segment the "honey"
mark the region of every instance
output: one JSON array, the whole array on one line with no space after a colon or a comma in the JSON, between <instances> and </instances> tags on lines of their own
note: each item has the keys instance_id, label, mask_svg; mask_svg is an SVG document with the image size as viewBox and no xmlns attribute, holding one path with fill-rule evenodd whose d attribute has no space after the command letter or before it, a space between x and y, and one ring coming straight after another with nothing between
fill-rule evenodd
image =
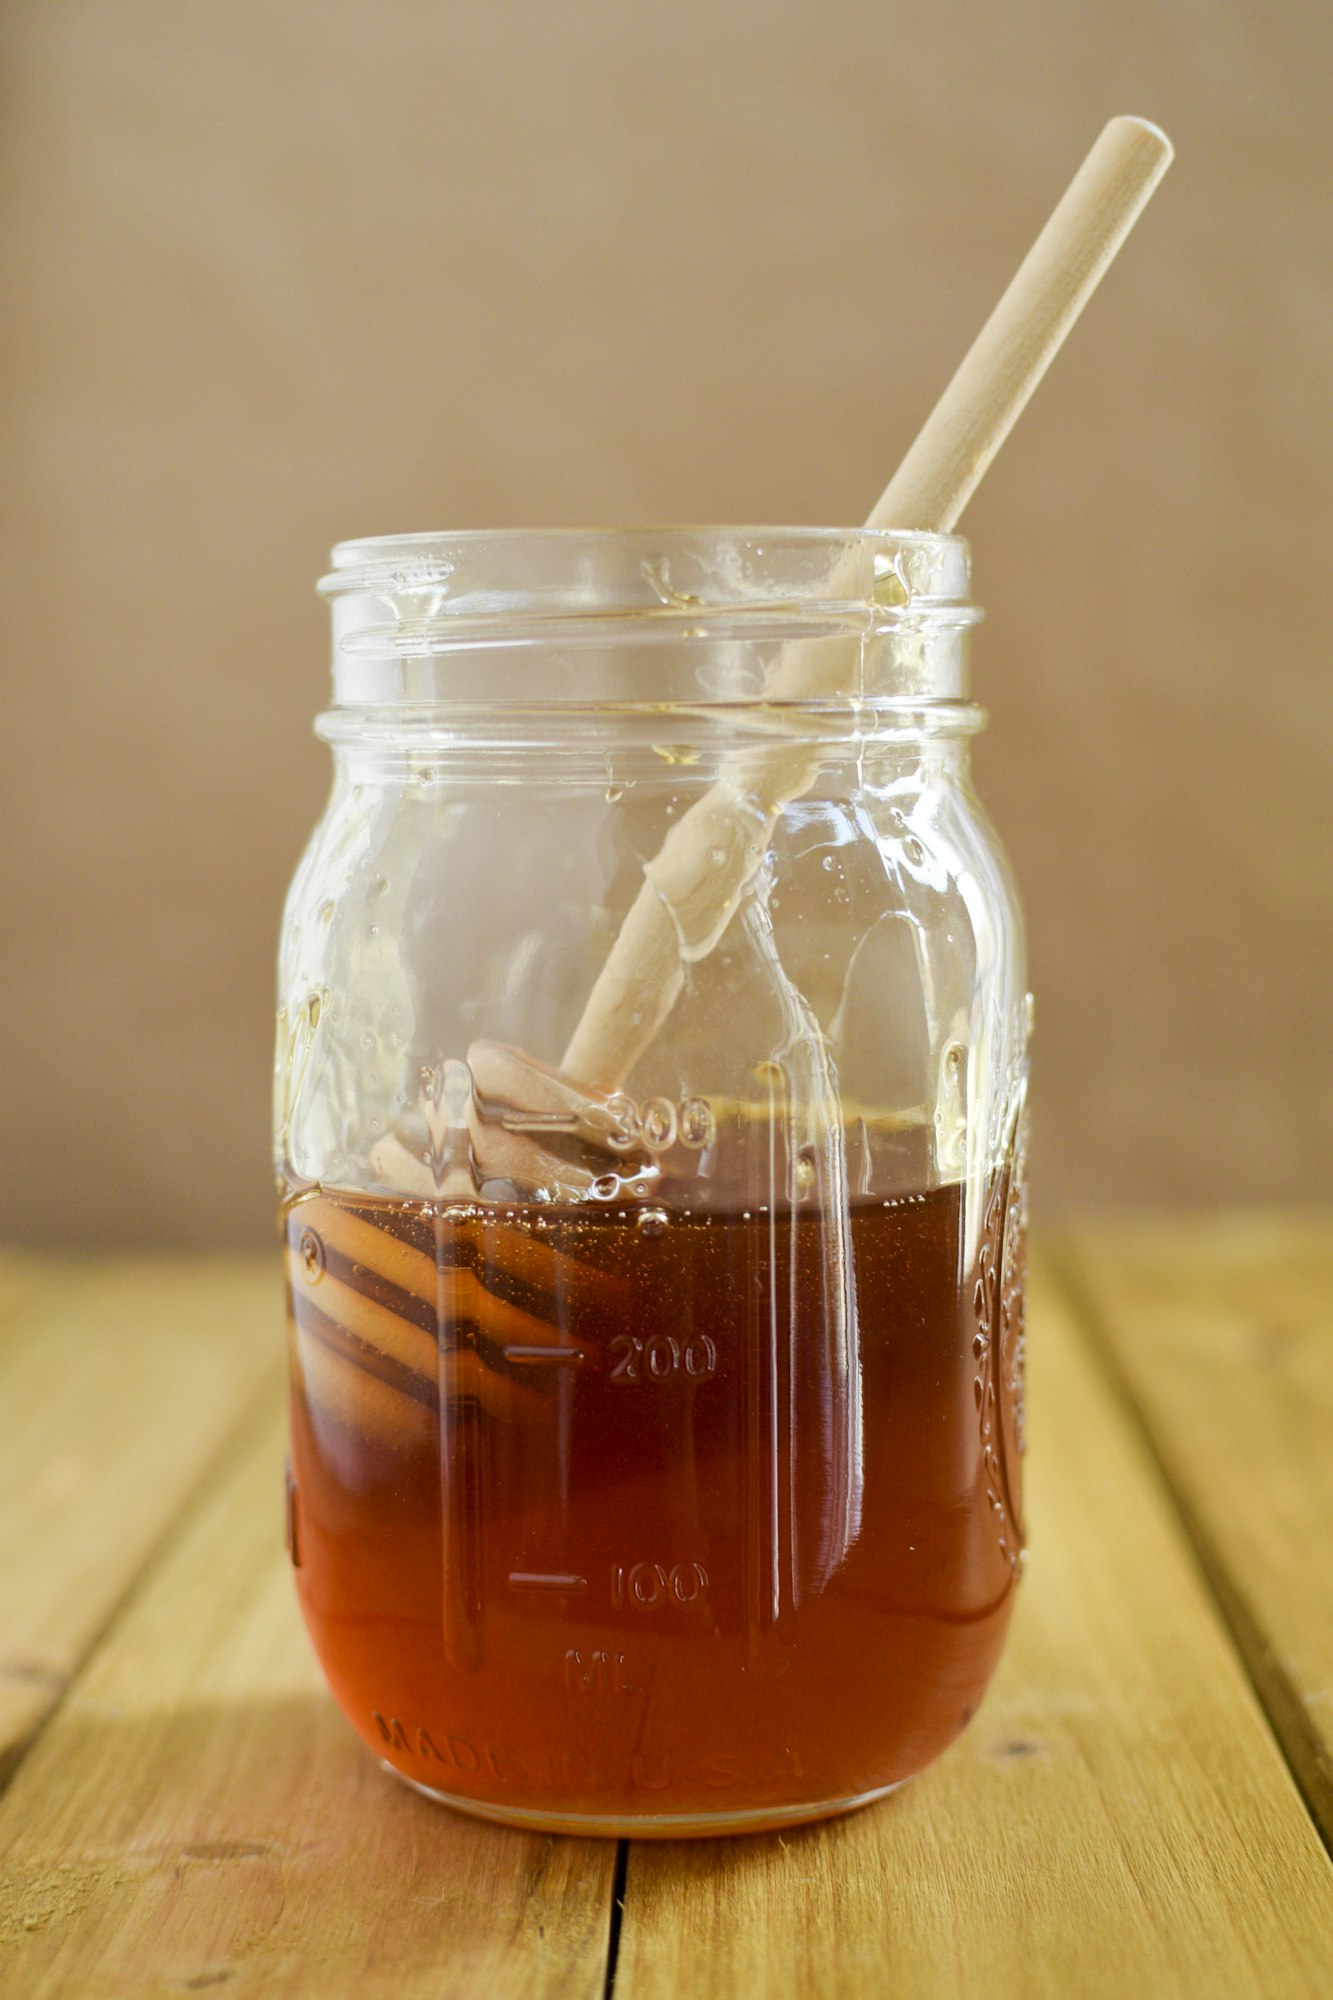
<instances>
[{"instance_id":1,"label":"honey","mask_svg":"<svg viewBox=\"0 0 1333 2000\"><path fill-rule=\"evenodd\" d=\"M837 1225L818 1206L691 1211L672 1199L614 1209L583 1203L488 1204L307 1190L286 1207L293 1380L289 1528L303 1613L335 1696L370 1747L403 1777L465 1808L542 1826L599 1832L713 1832L814 1818L884 1792L933 1759L973 1715L1003 1643L1021 1558L1022 1197L1012 1163L997 1175L970 1254L960 1184L851 1199Z\"/></svg>"}]
</instances>

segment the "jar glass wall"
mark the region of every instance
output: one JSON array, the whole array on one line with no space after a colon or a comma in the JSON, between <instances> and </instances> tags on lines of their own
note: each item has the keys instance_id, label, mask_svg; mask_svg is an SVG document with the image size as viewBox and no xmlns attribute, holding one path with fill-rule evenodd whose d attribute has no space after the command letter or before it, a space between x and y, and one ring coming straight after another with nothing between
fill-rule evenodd
<instances>
[{"instance_id":1,"label":"jar glass wall","mask_svg":"<svg viewBox=\"0 0 1333 2000\"><path fill-rule=\"evenodd\" d=\"M274 1141L289 1253L292 1432L290 1520L302 1607L332 1689L363 1738L399 1774L466 1809L552 1829L677 1833L780 1824L844 1809L900 1782L941 1750L973 1713L1002 1644L1021 1558L1023 1171L1026 1011L1020 917L1004 860L968 782L967 557L958 539L861 531L422 536L344 546L325 585L334 613L333 791L287 900L280 964Z\"/></svg>"}]
</instances>

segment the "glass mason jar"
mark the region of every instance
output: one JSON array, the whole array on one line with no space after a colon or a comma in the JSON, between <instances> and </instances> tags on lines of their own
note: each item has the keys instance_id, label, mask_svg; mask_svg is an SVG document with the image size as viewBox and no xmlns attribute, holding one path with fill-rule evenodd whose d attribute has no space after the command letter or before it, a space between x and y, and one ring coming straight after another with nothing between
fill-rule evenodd
<instances>
[{"instance_id":1,"label":"glass mason jar","mask_svg":"<svg viewBox=\"0 0 1333 2000\"><path fill-rule=\"evenodd\" d=\"M332 794L290 889L281 948L274 1133L290 1277L290 1541L302 1608L324 1671L349 1720L388 1767L454 1807L541 1829L670 1834L777 1826L845 1810L884 1793L934 1758L973 1715L1003 1642L1021 1561L1025 1052L1028 1022L1020 915L1004 858L969 784L968 555L960 539L864 530L697 531L416 535L342 545L322 588L333 608Z\"/></svg>"}]
</instances>

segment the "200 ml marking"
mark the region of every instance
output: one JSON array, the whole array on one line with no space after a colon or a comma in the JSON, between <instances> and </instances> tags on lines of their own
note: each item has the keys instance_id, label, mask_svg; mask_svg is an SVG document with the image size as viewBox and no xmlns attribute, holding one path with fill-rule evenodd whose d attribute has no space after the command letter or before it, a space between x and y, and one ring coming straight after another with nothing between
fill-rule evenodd
<instances>
[{"instance_id":1,"label":"200 ml marking","mask_svg":"<svg viewBox=\"0 0 1333 2000\"><path fill-rule=\"evenodd\" d=\"M636 1384L642 1382L659 1384L683 1377L693 1381L706 1381L715 1374L718 1363L717 1346L707 1334L694 1334L683 1342L668 1334L657 1334L646 1341L630 1335L620 1335L611 1341L609 1351L612 1361L609 1379L615 1383Z\"/></svg>"}]
</instances>

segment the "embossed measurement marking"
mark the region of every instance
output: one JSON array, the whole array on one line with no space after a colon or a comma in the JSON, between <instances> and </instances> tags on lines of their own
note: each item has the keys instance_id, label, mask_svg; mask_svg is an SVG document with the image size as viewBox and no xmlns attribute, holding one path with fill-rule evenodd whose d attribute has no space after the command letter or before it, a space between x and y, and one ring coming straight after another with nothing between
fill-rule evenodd
<instances>
[{"instance_id":1,"label":"embossed measurement marking","mask_svg":"<svg viewBox=\"0 0 1333 2000\"><path fill-rule=\"evenodd\" d=\"M719 1360L716 1345L708 1335L695 1334L682 1343L671 1335L657 1334L645 1341L630 1335L619 1335L610 1342L612 1365L609 1378L612 1382L635 1384L641 1382L663 1383L682 1376L697 1381L707 1381L716 1371Z\"/></svg>"},{"instance_id":2,"label":"embossed measurement marking","mask_svg":"<svg viewBox=\"0 0 1333 2000\"><path fill-rule=\"evenodd\" d=\"M583 1351L576 1349L561 1349L519 1344L508 1344L502 1350L506 1360L523 1363L569 1364L580 1364L584 1358Z\"/></svg>"},{"instance_id":3,"label":"embossed measurement marking","mask_svg":"<svg viewBox=\"0 0 1333 2000\"><path fill-rule=\"evenodd\" d=\"M567 1690L580 1695L632 1694L645 1692L644 1687L631 1678L624 1653L596 1650L587 1655L576 1649L568 1649L564 1656L564 1677Z\"/></svg>"},{"instance_id":4,"label":"embossed measurement marking","mask_svg":"<svg viewBox=\"0 0 1333 2000\"><path fill-rule=\"evenodd\" d=\"M549 1592L584 1592L587 1588L587 1578L581 1575L570 1573L542 1573L516 1571L508 1573L509 1586L514 1589L527 1589Z\"/></svg>"},{"instance_id":5,"label":"embossed measurement marking","mask_svg":"<svg viewBox=\"0 0 1333 2000\"><path fill-rule=\"evenodd\" d=\"M708 1577L704 1566L696 1561L667 1566L652 1562L640 1562L630 1565L613 1564L611 1578L612 1607L620 1608L626 1605L647 1611L666 1604L689 1605L707 1596Z\"/></svg>"}]
</instances>

